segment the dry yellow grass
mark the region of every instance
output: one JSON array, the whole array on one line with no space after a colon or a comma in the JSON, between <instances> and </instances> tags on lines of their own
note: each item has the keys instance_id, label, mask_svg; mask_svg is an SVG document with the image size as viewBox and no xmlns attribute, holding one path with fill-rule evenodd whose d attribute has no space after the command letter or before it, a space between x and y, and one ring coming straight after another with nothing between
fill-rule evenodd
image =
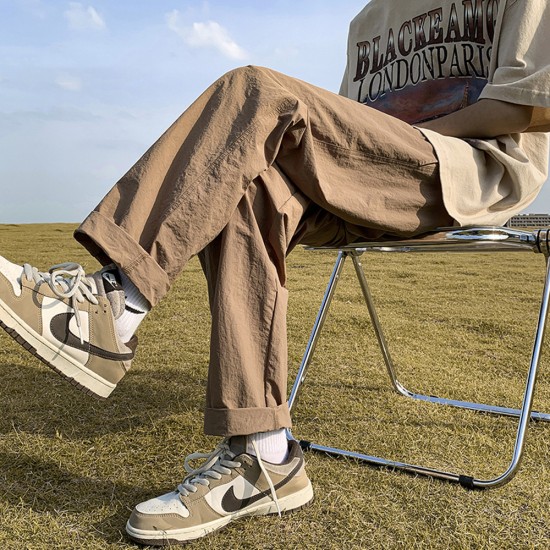
<instances>
[{"instance_id":1,"label":"dry yellow grass","mask_svg":"<svg viewBox=\"0 0 550 550\"><path fill-rule=\"evenodd\" d=\"M2 333L0 339L0 549L135 548L124 536L124 522L135 503L173 488L182 476L182 458L190 452L211 449L215 440L202 436L202 409L208 357L209 322L205 284L198 262L192 261L169 295L140 327L140 352L129 375L108 401L98 402L78 393ZM308 467L316 492L315 502L306 510L284 518L251 518L236 523L217 534L194 544L192 548L473 548L549 548L550 424L532 423L527 437L526 454L518 476L502 489L470 492L454 485L373 468L352 462L309 453ZM394 357L411 389L516 406L520 401L542 283L543 257L527 254L502 254L497 257L456 255L375 255L365 262ZM453 469L465 474L494 475L506 467L515 432L515 421L409 402L390 391L358 286L348 265L345 280L340 287L295 418L295 435L400 459ZM289 328L291 378L295 373L335 257L297 250L289 258L290 291ZM0 254L18 262L29 261L42 268L71 258L94 270L96 264L71 240L71 225L37 225L33 226L0 226ZM535 408L550 410L549 351L546 345Z\"/></svg>"}]
</instances>

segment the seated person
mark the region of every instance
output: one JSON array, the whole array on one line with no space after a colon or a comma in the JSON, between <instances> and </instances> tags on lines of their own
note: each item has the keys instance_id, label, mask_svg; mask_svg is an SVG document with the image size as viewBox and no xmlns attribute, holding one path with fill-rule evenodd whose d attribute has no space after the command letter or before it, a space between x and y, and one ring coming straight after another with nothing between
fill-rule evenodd
<instances>
[{"instance_id":1,"label":"seated person","mask_svg":"<svg viewBox=\"0 0 550 550\"><path fill-rule=\"evenodd\" d=\"M211 454L188 456L206 459L200 469L191 470L186 459L187 476L173 491L135 506L126 528L131 538L145 544L177 543L199 538L241 516L278 513L302 508L314 496L299 446L285 437L291 421L287 404L286 278L285 257L297 244L338 245L387 235L412 236L442 225L502 224L533 201L547 177L550 98L550 70L547 39L550 32L550 11L547 0L415 0L371 0L350 25L347 67L340 96L265 68L243 67L224 75L202 94L126 174L76 230L75 237L106 267L88 276L78 264L62 264L46 272L0 258L0 325L32 354L87 393L107 398L130 367L138 344L134 334L143 318L166 294L191 257L198 254L207 280L212 318L211 348L204 423L205 433L224 438Z\"/></svg>"}]
</instances>

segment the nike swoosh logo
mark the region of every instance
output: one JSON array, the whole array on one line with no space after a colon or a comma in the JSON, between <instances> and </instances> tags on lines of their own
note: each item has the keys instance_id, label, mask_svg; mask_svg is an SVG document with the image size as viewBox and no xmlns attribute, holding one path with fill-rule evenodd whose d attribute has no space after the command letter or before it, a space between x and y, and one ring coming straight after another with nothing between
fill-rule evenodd
<instances>
[{"instance_id":1,"label":"nike swoosh logo","mask_svg":"<svg viewBox=\"0 0 550 550\"><path fill-rule=\"evenodd\" d=\"M145 312L132 308L131 306L125 305L125 310L130 312L130 313L142 315L145 315Z\"/></svg>"},{"instance_id":2,"label":"nike swoosh logo","mask_svg":"<svg viewBox=\"0 0 550 550\"><path fill-rule=\"evenodd\" d=\"M236 497L233 486L231 486L221 499L221 506L227 513L234 513L260 500L265 497L269 497L272 493L268 489L265 491L244 499ZM282 480L274 486L276 491L288 483L296 474L302 466L303 462L303 458L300 458L299 462L293 470Z\"/></svg>"},{"instance_id":3,"label":"nike swoosh logo","mask_svg":"<svg viewBox=\"0 0 550 550\"><path fill-rule=\"evenodd\" d=\"M51 319L50 328L52 335L61 342L71 347L108 360L117 361L130 361L134 356L134 352L126 353L116 353L105 350L94 345L88 342L81 343L79 338L72 334L69 329L69 323L74 314L70 313L61 313L56 315Z\"/></svg>"}]
</instances>

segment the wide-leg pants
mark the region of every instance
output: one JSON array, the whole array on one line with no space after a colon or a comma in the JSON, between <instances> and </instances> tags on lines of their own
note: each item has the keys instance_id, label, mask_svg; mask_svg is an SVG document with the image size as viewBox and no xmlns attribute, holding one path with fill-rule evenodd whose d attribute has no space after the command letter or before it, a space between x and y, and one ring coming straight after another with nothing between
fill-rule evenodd
<instances>
[{"instance_id":1,"label":"wide-leg pants","mask_svg":"<svg viewBox=\"0 0 550 550\"><path fill-rule=\"evenodd\" d=\"M165 295L190 258L198 254L208 282L212 328L204 429L207 434L230 436L289 427L291 422L287 405L287 367L285 257L296 244L341 244L388 234L406 236L453 223L443 205L437 161L433 149L417 129L397 119L343 97L265 68L244 67L225 74L199 97L124 176L79 227L74 236L103 263L116 262L153 306Z\"/></svg>"}]
</instances>

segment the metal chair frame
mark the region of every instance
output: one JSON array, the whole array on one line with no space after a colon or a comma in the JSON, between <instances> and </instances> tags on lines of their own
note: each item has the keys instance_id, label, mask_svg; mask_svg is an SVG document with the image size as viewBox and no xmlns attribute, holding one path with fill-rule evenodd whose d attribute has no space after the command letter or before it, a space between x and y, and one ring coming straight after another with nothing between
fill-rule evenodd
<instances>
[{"instance_id":1,"label":"metal chair frame","mask_svg":"<svg viewBox=\"0 0 550 550\"><path fill-rule=\"evenodd\" d=\"M522 456L526 431L530 419L550 422L550 414L531 411L541 350L543 343L550 296L550 229L529 232L502 227L472 227L468 228L440 228L433 232L412 239L363 243L339 247L309 247L308 250L333 250L339 252L318 313L288 401L289 409L293 413L310 364L339 279L346 259L351 257L363 294L393 389L403 396L412 399L482 412L519 418L512 458L508 468L500 475L492 479L479 479L472 476L447 472L442 470L390 460L365 454L317 444L304 440L300 441L302 448L340 456L349 457L381 467L396 469L458 483L467 488L478 489L502 486L513 478L519 467ZM375 252L409 253L414 252L475 252L528 251L543 254L545 258L546 274L540 309L522 405L519 409L449 399L421 394L410 391L399 382L397 374L380 321L377 314L360 258L364 253Z\"/></svg>"}]
</instances>

